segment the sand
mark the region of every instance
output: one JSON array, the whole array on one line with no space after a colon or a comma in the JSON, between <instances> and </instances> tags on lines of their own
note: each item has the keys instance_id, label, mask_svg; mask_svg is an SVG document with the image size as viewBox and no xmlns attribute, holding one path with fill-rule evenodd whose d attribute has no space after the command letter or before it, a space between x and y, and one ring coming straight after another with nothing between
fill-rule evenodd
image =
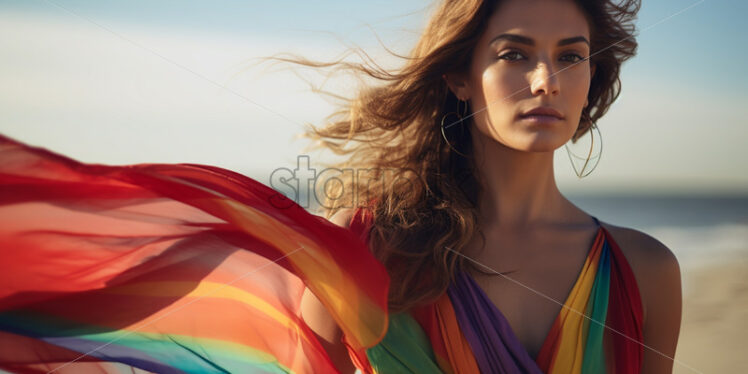
<instances>
[{"instance_id":1,"label":"sand","mask_svg":"<svg viewBox=\"0 0 748 374\"><path fill-rule=\"evenodd\" d=\"M748 373L748 287L748 254L721 264L681 269L684 286L682 327L675 358L674 373L682 374L691 373Z\"/></svg>"}]
</instances>

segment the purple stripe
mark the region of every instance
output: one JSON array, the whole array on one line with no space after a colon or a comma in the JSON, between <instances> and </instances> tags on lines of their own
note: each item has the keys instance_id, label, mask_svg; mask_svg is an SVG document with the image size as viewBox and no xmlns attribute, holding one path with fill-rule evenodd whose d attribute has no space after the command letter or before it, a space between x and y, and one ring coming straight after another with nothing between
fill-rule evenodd
<instances>
[{"instance_id":1,"label":"purple stripe","mask_svg":"<svg viewBox=\"0 0 748 374\"><path fill-rule=\"evenodd\" d=\"M511 374L520 373L543 374L540 369L532 358L516 337L506 319L475 282L466 272L462 272L457 275L456 280L448 289L448 293L455 312L458 323L473 352L477 363L482 373L498 373Z\"/></svg>"}]
</instances>

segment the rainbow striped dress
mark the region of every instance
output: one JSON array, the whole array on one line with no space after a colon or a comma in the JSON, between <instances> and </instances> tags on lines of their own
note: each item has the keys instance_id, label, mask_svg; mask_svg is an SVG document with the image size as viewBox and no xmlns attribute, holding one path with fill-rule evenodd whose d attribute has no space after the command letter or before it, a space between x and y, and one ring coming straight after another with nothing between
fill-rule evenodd
<instances>
[{"instance_id":1,"label":"rainbow striped dress","mask_svg":"<svg viewBox=\"0 0 748 374\"><path fill-rule=\"evenodd\" d=\"M593 217L598 225L597 235L576 281L541 348L538 357L532 358L517 338L507 320L467 272L459 273L444 295L434 304L418 308L410 313L391 316L389 332L380 344L367 351L368 365L366 360L360 360L359 364L374 372L389 373L625 373L639 373L643 354L642 335L642 307L636 282L628 263L608 231ZM365 237L367 222L372 219L360 210L353 220L352 229Z\"/></svg>"},{"instance_id":2,"label":"rainbow striped dress","mask_svg":"<svg viewBox=\"0 0 748 374\"><path fill-rule=\"evenodd\" d=\"M366 246L367 218L360 210L348 231L308 212L278 192L246 176L213 166L190 164L145 164L118 166L87 164L0 135L0 369L11 372L108 373L337 373L326 351L300 315L300 299L306 287L314 293L340 326L352 360L365 373L603 373L637 373L642 358L642 308L635 280L619 248L602 226L584 268L538 356L533 360L518 342L505 319L468 275L462 273L440 300L405 314L389 314L386 308L390 277Z\"/></svg>"}]
</instances>

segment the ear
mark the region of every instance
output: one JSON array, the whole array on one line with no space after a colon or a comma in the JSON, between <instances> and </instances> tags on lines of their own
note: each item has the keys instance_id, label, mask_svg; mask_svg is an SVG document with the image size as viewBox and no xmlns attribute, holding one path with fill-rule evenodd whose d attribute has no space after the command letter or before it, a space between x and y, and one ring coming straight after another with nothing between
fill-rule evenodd
<instances>
[{"instance_id":1,"label":"ear","mask_svg":"<svg viewBox=\"0 0 748 374\"><path fill-rule=\"evenodd\" d=\"M470 89L466 74L458 73L449 73L442 76L442 77L446 82L449 88L456 97L461 100L466 101L470 98Z\"/></svg>"}]
</instances>

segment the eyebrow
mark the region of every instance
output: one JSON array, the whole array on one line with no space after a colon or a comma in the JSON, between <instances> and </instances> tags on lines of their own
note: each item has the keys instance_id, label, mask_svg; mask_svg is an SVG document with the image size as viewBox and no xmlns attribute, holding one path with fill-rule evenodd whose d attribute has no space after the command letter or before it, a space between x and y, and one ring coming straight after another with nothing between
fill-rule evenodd
<instances>
[{"instance_id":1,"label":"eyebrow","mask_svg":"<svg viewBox=\"0 0 748 374\"><path fill-rule=\"evenodd\" d=\"M531 38L516 34L505 33L500 35L499 35L492 39L489 44L493 44L498 41L502 40L506 40L527 45L534 46L536 42ZM563 46L580 42L585 42L589 47L590 45L589 41L585 37L581 36L574 36L576 37L567 38L560 40L557 44L557 46Z\"/></svg>"}]
</instances>

